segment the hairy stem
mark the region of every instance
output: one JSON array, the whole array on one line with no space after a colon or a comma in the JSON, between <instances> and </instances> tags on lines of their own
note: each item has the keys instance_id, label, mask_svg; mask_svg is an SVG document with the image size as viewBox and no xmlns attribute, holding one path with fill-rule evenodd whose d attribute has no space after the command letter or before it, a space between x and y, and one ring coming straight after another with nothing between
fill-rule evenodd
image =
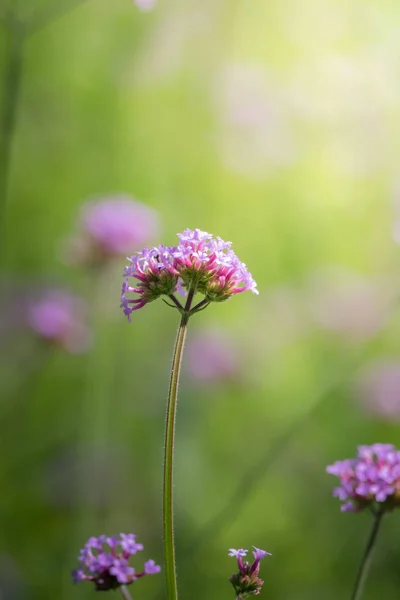
<instances>
[{"instance_id":1,"label":"hairy stem","mask_svg":"<svg viewBox=\"0 0 400 600\"><path fill-rule=\"evenodd\" d=\"M178 330L174 350L170 380L167 407L165 433L164 458L163 491L163 518L164 552L167 600L177 600L178 596L176 576L175 553L173 518L173 463L175 428L177 404L177 395L183 351L189 317L190 306L193 298L193 293L189 293L185 307Z\"/></svg>"},{"instance_id":2,"label":"hairy stem","mask_svg":"<svg viewBox=\"0 0 400 600\"><path fill-rule=\"evenodd\" d=\"M127 587L123 585L118 588L121 595L124 600L132 600L132 599Z\"/></svg>"},{"instance_id":3,"label":"hairy stem","mask_svg":"<svg viewBox=\"0 0 400 600\"><path fill-rule=\"evenodd\" d=\"M351 600L359 600L362 596L364 586L370 567L372 555L376 542L381 522L384 512L379 510L374 514L373 523L362 558L351 597Z\"/></svg>"}]
</instances>

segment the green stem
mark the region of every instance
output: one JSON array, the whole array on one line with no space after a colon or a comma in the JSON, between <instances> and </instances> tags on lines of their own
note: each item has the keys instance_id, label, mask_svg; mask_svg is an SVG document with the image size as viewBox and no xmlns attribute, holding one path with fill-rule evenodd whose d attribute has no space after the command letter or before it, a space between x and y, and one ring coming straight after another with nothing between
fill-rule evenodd
<instances>
[{"instance_id":1,"label":"green stem","mask_svg":"<svg viewBox=\"0 0 400 600\"><path fill-rule=\"evenodd\" d=\"M124 600L132 600L131 596L126 586L123 585L118 588L121 595Z\"/></svg>"},{"instance_id":2,"label":"green stem","mask_svg":"<svg viewBox=\"0 0 400 600\"><path fill-rule=\"evenodd\" d=\"M351 597L351 600L359 600L362 596L364 586L368 573L370 567L372 554L375 546L377 537L380 527L382 517L384 512L378 510L374 515L373 523L362 558Z\"/></svg>"},{"instance_id":3,"label":"green stem","mask_svg":"<svg viewBox=\"0 0 400 600\"><path fill-rule=\"evenodd\" d=\"M183 312L177 334L174 351L171 372L167 405L164 454L163 495L163 518L164 552L166 583L167 600L177 600L178 596L176 576L174 536L173 519L173 461L178 384L188 320L190 316L190 308L194 293L189 292L186 304Z\"/></svg>"},{"instance_id":4,"label":"green stem","mask_svg":"<svg viewBox=\"0 0 400 600\"><path fill-rule=\"evenodd\" d=\"M5 26L6 54L2 84L4 93L0 114L0 222L3 234L4 228L4 221L9 185L12 149L16 127L17 113L21 85L24 37L24 32L21 25L13 14L6 15Z\"/></svg>"}]
</instances>

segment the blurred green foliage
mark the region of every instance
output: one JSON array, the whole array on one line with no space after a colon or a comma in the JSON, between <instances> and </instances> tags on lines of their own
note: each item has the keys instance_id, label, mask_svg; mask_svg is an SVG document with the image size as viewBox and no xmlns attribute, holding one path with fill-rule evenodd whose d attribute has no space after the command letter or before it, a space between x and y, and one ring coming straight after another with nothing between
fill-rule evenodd
<instances>
[{"instance_id":1,"label":"blurred green foliage","mask_svg":"<svg viewBox=\"0 0 400 600\"><path fill-rule=\"evenodd\" d=\"M399 148L399 6L393 1L241 0L160 0L152 12L142 12L129 0L91 0L80 4L26 0L9 4L24 23L35 14L47 17L24 40L21 78L1 236L2 287L7 288L11 303L45 281L65 285L87 298L94 340L89 354L76 356L44 349L27 335L7 332L1 345L0 597L5 599L92 598L95 593L87 583L72 587L70 576L79 549L89 535L133 530L145 546L145 556L161 561L161 481L164 414L171 352L178 316L160 301L136 313L129 326L118 307L124 259L96 277L62 262L62 242L73 229L79 207L89 196L126 192L158 210L164 227L161 242L173 243L176 232L196 226L234 242L234 248L259 283L260 296L244 295L225 304L212 306L192 320L189 338L204 327L222 327L235 337L242 352L243 372L239 380L205 388L183 373L177 429L175 482L178 576L182 598L234 598L228 579L235 567L226 549L256 545L274 554L262 564L263 597L289 600L346 598L349 594L369 526L369 515L340 514L338 501L330 497L335 481L324 472L327 464L354 454L358 443L400 442L398 420L370 416L355 400L354 381L358 368L377 358L398 356L400 321L397 309L398 249L393 241ZM394 299L385 326L370 335L354 337L320 328L314 320L310 279L335 264L387 285ZM364 598L395 598L399 585L399 516L393 513L384 525ZM249 100L250 122L229 104L246 93L249 79L225 81L234 67L261 74L261 98ZM134 598L162 597L162 575L135 583ZM5 74L10 49L7 20L2 27L1 68ZM5 103L9 89L3 85L0 96ZM8 323L6 302L0 318Z\"/></svg>"}]
</instances>

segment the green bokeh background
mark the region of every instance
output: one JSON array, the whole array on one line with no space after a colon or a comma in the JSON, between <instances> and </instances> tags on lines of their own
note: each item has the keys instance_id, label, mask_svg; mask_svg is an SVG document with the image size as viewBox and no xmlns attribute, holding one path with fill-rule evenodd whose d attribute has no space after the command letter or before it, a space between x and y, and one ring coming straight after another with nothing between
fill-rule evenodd
<instances>
[{"instance_id":1,"label":"green bokeh background","mask_svg":"<svg viewBox=\"0 0 400 600\"><path fill-rule=\"evenodd\" d=\"M124 258L96 277L62 261L62 242L73 230L81 204L91 196L124 192L160 211L162 242L173 244L178 230L198 227L230 240L258 283L261 295L242 294L225 304L211 306L190 323L189 337L206 327L226 329L242 353L243 371L237 379L204 387L183 371L177 429L175 487L178 572L181 598L234 598L228 579L235 567L227 548L258 546L274 554L261 565L265 584L261 597L291 600L348 598L369 526L369 515L340 514L338 501L330 498L334 481L324 470L334 460L354 455L358 443L400 442L397 420L370 417L355 400L354 379L359 368L378 358L398 359L400 320L397 307L399 249L393 241L400 141L399 6L390 0L270 0L160 0L152 12L142 12L129 0L92 0L82 3L22 0L8 4L24 23L37 14L39 27L26 37L1 241L2 286L9 303L45 283L67 286L87 299L94 340L89 353L75 356L42 348L28 332L2 335L0 455L0 599L82 599L96 596L89 583L71 587L70 574L80 547L91 534L135 531L145 546L145 555L162 563L161 520L162 442L170 360L178 316L160 301L142 310L127 324L118 306ZM329 273L333 264L384 283L394 296L389 319L373 336L338 335L315 325L309 282L316 273ZM267 118L248 136L225 119L231 99L246 92L246 82L224 95L226 74L235 65L259 72L271 104ZM395 512L385 522L364 599L399 597L400 518ZM163 575L138 581L132 590L134 598L163 598ZM3 23L1 57L4 72L9 50ZM0 319L8 322L6 301ZM268 152L257 142L268 139ZM280 151L283 136L291 139ZM9 90L2 85L3 103Z\"/></svg>"}]
</instances>

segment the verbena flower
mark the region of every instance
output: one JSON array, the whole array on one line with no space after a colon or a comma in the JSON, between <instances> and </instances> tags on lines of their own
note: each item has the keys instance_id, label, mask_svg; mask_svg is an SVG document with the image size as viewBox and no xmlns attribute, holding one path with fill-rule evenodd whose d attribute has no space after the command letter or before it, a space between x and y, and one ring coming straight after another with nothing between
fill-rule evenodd
<instances>
[{"instance_id":1,"label":"verbena flower","mask_svg":"<svg viewBox=\"0 0 400 600\"><path fill-rule=\"evenodd\" d=\"M231 248L231 242L225 242L220 238L199 230L186 229L183 233L178 234L179 242L177 246L160 246L138 252L129 259L130 265L125 268L125 279L122 290L121 305L129 320L132 312L164 295L175 300L175 305L180 306L173 294L177 293L184 297L190 292L203 294L206 302L218 302L225 301L233 295L248 290L258 295L256 284L246 267L238 258ZM129 283L129 277L138 280L133 287ZM137 294L136 298L131 299L127 294Z\"/></svg>"},{"instance_id":2,"label":"verbena flower","mask_svg":"<svg viewBox=\"0 0 400 600\"><path fill-rule=\"evenodd\" d=\"M357 458L338 461L326 468L327 472L340 478L340 486L333 490L333 496L338 497L342 504L341 511L359 512L368 507L375 511L391 510L400 505L400 451L390 444L381 444L377 443L370 446L363 445L358 447L358 453Z\"/></svg>"},{"instance_id":3,"label":"verbena flower","mask_svg":"<svg viewBox=\"0 0 400 600\"><path fill-rule=\"evenodd\" d=\"M253 552L254 560L251 564L242 559L247 555L248 549L230 549L228 555L236 557L239 571L231 576L230 581L234 587L237 598L237 600L243 600L252 595L258 595L260 592L264 581L258 577L260 566L260 560L268 555L272 555L270 553L253 546L254 550Z\"/></svg>"},{"instance_id":4,"label":"verbena flower","mask_svg":"<svg viewBox=\"0 0 400 600\"><path fill-rule=\"evenodd\" d=\"M128 196L121 195L113 197L107 197L97 200L90 200L83 205L78 226L78 233L70 242L70 254L72 261L84 264L101 264L113 258L130 252L141 247L152 239L159 232L159 219L156 211Z\"/></svg>"},{"instance_id":5,"label":"verbena flower","mask_svg":"<svg viewBox=\"0 0 400 600\"><path fill-rule=\"evenodd\" d=\"M90 538L80 552L78 559L82 566L72 572L74 583L87 580L94 583L96 590L103 591L117 588L122 585L127 585L146 575L159 573L161 569L153 560L146 561L142 571L137 572L128 563L130 557L143 550L143 544L137 543L135 534L125 534L121 533L119 538L115 536L109 537L102 535Z\"/></svg>"},{"instance_id":6,"label":"verbena flower","mask_svg":"<svg viewBox=\"0 0 400 600\"><path fill-rule=\"evenodd\" d=\"M85 324L85 313L84 304L82 300L64 291L54 289L48 291L40 298L30 303L27 312L27 316L28 324L39 337L49 343L53 344L73 353L78 353L83 351L87 348L89 340L88 330Z\"/></svg>"}]
</instances>

